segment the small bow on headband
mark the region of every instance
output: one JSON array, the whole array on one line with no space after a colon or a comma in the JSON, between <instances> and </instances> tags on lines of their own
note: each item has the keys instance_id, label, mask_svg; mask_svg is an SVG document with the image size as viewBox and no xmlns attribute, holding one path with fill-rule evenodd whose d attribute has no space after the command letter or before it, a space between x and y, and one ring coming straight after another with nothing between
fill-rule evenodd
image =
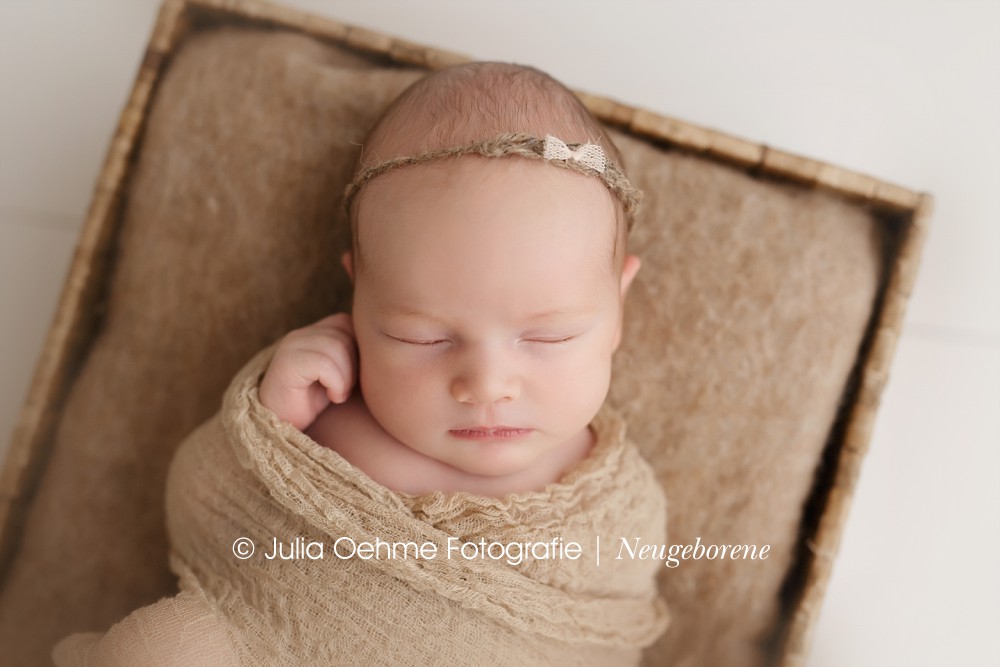
<instances>
[{"instance_id":1,"label":"small bow on headband","mask_svg":"<svg viewBox=\"0 0 1000 667\"><path fill-rule=\"evenodd\" d=\"M546 135L543 148L543 159L571 160L593 169L599 173L605 173L607 162L604 152L599 145L588 143L580 145L576 148L570 148L565 142L551 135Z\"/></svg>"}]
</instances>

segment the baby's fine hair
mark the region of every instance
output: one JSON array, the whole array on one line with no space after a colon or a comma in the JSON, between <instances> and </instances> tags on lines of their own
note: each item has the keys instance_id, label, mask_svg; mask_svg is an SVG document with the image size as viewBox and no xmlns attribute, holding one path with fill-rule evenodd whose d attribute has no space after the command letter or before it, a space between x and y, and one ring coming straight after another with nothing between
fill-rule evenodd
<instances>
[{"instance_id":1,"label":"baby's fine hair","mask_svg":"<svg viewBox=\"0 0 1000 667\"><path fill-rule=\"evenodd\" d=\"M376 122L363 144L358 170L382 160L474 142L505 133L523 133L541 137L551 134L568 143L598 143L611 160L624 169L621 155L606 131L571 90L547 74L533 67L500 62L473 62L437 70L416 81L401 93ZM619 271L626 239L626 227L620 205L616 202L617 215L613 256ZM361 190L352 204L350 215L352 247L356 267L361 263L357 224L357 207L364 194Z\"/></svg>"},{"instance_id":2,"label":"baby's fine hair","mask_svg":"<svg viewBox=\"0 0 1000 667\"><path fill-rule=\"evenodd\" d=\"M590 113L571 90L547 74L533 67L499 62L474 62L438 70L418 80L404 91L383 114L373 127L363 147L361 165L394 156L386 152L401 144L407 154L466 143L509 132L522 132L539 136L553 134L566 142L599 143L617 165L622 166L620 154L603 127Z\"/></svg>"}]
</instances>

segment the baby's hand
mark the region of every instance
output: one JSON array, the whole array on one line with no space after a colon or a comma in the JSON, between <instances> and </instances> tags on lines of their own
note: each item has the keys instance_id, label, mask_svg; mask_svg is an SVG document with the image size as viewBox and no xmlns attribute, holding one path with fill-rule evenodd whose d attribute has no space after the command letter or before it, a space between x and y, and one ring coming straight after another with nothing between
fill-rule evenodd
<instances>
[{"instance_id":1,"label":"baby's hand","mask_svg":"<svg viewBox=\"0 0 1000 667\"><path fill-rule=\"evenodd\" d=\"M279 417L304 431L331 402L342 403L349 397L357 378L358 359L356 342L351 314L338 313L305 327L291 331L280 341L259 388L259 401Z\"/></svg>"}]
</instances>

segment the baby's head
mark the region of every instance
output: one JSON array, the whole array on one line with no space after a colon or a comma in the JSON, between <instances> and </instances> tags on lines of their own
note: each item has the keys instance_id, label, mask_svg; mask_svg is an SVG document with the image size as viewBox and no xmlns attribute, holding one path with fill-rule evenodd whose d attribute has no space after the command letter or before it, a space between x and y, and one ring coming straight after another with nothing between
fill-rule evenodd
<instances>
[{"instance_id":1,"label":"baby's head","mask_svg":"<svg viewBox=\"0 0 1000 667\"><path fill-rule=\"evenodd\" d=\"M354 285L353 319L359 348L361 389L370 412L388 433L411 448L468 473L490 476L516 475L581 435L604 401L610 384L612 354L620 342L624 296L640 264L637 256L625 256L628 214L635 194L619 170L621 158L604 130L567 88L535 69L497 63L476 63L441 70L425 77L406 90L380 119L365 142L351 204L352 250L343 260ZM599 144L610 163L605 172L542 157L556 142L541 140L550 134L569 144ZM490 442L468 440L454 432L479 426L531 429L525 436ZM453 149L499 137L485 149L496 157Z\"/></svg>"}]
</instances>

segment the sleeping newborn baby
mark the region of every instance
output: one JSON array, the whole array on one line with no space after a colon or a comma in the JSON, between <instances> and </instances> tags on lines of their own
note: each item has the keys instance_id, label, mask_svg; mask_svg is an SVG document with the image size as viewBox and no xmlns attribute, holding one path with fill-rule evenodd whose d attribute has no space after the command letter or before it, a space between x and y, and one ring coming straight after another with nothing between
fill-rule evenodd
<instances>
[{"instance_id":1,"label":"sleeping newborn baby","mask_svg":"<svg viewBox=\"0 0 1000 667\"><path fill-rule=\"evenodd\" d=\"M255 356L233 380L219 413L182 442L170 467L166 496L171 568L180 577L180 593L137 611L106 633L70 635L53 652L58 666L94 664L633 665L665 629L668 615L654 581L663 563L635 556L637 544L665 544L665 499L652 471L626 436L624 421L606 400L614 352L622 339L624 299L641 262L625 248L638 194L621 171L621 159L607 134L569 90L536 69L496 63L472 63L432 73L408 88L381 117L366 140L358 169L345 194L353 247L340 259L353 284L353 308L290 333Z\"/></svg>"},{"instance_id":2,"label":"sleeping newborn baby","mask_svg":"<svg viewBox=\"0 0 1000 667\"><path fill-rule=\"evenodd\" d=\"M596 157L614 148L600 126L566 90L537 71L500 65L476 65L431 75L405 93L379 122L364 145L361 170L352 199L353 249L342 260L354 286L353 314L337 314L288 335L279 345L260 387L261 403L389 488L412 494L454 490L492 496L538 489L557 480L590 454L595 437L588 425L604 402L610 383L612 354L620 342L624 296L640 265L638 257L625 254L626 214L622 196L631 206L633 192L610 190L595 169L593 175L556 168L542 160L518 159L501 140L494 149L506 157L488 160L477 154L432 156L425 161L385 166L385 161L463 146L513 129L544 138L549 133L573 140L600 139Z\"/></svg>"}]
</instances>

